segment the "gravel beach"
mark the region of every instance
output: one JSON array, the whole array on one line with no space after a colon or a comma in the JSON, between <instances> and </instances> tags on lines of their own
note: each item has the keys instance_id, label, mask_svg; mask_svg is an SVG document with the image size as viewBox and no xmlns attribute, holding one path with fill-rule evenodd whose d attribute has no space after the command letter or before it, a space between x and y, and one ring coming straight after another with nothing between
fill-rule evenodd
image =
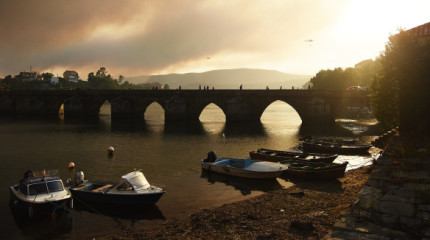
<instances>
[{"instance_id":1,"label":"gravel beach","mask_svg":"<svg viewBox=\"0 0 430 240\"><path fill-rule=\"evenodd\" d=\"M162 224L140 228L139 230L123 229L119 232L109 236L96 236L95 239L121 240L126 239L321 239L329 234L334 223L344 214L349 212L362 187L367 180L372 169L372 166L348 171L343 178L333 181L293 181L294 185L290 188L272 191L256 197L245 200L223 205L213 209L206 209L185 217L168 219Z\"/></svg>"}]
</instances>

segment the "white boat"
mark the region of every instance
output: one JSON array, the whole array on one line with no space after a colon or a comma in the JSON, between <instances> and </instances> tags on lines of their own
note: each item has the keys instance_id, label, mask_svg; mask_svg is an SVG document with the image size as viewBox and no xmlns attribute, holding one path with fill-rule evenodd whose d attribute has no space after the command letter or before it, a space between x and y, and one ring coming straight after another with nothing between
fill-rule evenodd
<instances>
[{"instance_id":1,"label":"white boat","mask_svg":"<svg viewBox=\"0 0 430 240\"><path fill-rule=\"evenodd\" d=\"M214 154L209 153L208 158L201 161L201 165L203 169L214 172L227 175L246 178L259 179L271 179L275 178L280 177L283 172L288 168L287 166L279 163L269 162L265 161L253 160L249 158L245 159L231 158L220 158L216 159L215 153L211 152Z\"/></svg>"},{"instance_id":2,"label":"white boat","mask_svg":"<svg viewBox=\"0 0 430 240\"><path fill-rule=\"evenodd\" d=\"M78 181L77 185L70 188L73 198L77 200L97 203L102 204L108 204L121 206L153 204L157 202L165 192L162 188L148 184L149 183L141 171L137 170L129 173L122 176L120 182L96 181L88 180L84 180L83 172L78 172L77 176L75 176L75 181Z\"/></svg>"},{"instance_id":3,"label":"white boat","mask_svg":"<svg viewBox=\"0 0 430 240\"><path fill-rule=\"evenodd\" d=\"M41 214L52 214L63 207L67 201L71 199L71 194L68 189L64 188L63 182L55 171L47 171L43 170L42 172L36 173L32 171L28 171L24 174L24 178L17 184L10 186L11 200L12 207L16 207L16 209L27 212L30 217Z\"/></svg>"}]
</instances>

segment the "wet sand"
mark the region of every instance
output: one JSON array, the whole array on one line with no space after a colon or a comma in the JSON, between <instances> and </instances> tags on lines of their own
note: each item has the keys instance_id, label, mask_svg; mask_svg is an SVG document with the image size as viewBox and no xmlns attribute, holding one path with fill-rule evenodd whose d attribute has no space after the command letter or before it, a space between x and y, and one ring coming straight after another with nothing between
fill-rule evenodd
<instances>
[{"instance_id":1,"label":"wet sand","mask_svg":"<svg viewBox=\"0 0 430 240\"><path fill-rule=\"evenodd\" d=\"M96 236L95 239L109 239L113 240L134 239L322 239L330 232L334 223L343 215L349 212L362 187L369 177L372 167L364 167L359 169L348 171L343 178L333 181L293 181L295 185L287 189L275 190L253 198L228 204L212 209L206 209L186 217L169 219L158 225L141 228L137 231L125 228L116 234L105 236Z\"/></svg>"}]
</instances>

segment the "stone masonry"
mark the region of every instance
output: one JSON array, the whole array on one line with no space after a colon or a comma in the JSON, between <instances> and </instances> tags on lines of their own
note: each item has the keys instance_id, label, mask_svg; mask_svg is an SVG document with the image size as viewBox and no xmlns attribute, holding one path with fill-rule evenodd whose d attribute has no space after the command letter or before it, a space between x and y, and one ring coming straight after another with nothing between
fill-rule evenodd
<instances>
[{"instance_id":1,"label":"stone masonry","mask_svg":"<svg viewBox=\"0 0 430 240\"><path fill-rule=\"evenodd\" d=\"M383 140L378 140L375 142L385 143L379 146L385 148L384 156L380 158L370 170L372 171L370 178L361 191L359 199L352 206L352 212L342 217L334 226L333 232L325 238L330 239L430 239L430 159L428 150L428 146L414 148L410 150L401 138L395 132L387 134L382 138L390 138ZM414 151L414 155L409 153Z\"/></svg>"}]
</instances>

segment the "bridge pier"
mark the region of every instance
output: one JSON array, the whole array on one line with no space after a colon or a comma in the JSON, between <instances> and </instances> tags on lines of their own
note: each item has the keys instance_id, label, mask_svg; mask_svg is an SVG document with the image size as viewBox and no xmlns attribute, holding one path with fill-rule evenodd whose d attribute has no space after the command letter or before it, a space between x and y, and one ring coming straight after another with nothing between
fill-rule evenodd
<instances>
[{"instance_id":1,"label":"bridge pier","mask_svg":"<svg viewBox=\"0 0 430 240\"><path fill-rule=\"evenodd\" d=\"M315 98L311 100L306 102L295 103L294 109L295 108L299 114L302 120L302 125L328 126L335 124L335 116L333 107L327 102L320 99Z\"/></svg>"},{"instance_id":2,"label":"bridge pier","mask_svg":"<svg viewBox=\"0 0 430 240\"><path fill-rule=\"evenodd\" d=\"M65 119L70 118L77 119L75 118L86 119L94 119L99 117L100 107L103 102L104 102L104 98L102 101L94 99L75 97L71 97L73 98L66 99L64 102L64 117Z\"/></svg>"},{"instance_id":3,"label":"bridge pier","mask_svg":"<svg viewBox=\"0 0 430 240\"><path fill-rule=\"evenodd\" d=\"M6 116L15 115L16 108L15 105L15 99L11 97L6 95L4 96L0 96L0 115L2 116Z\"/></svg>"},{"instance_id":4,"label":"bridge pier","mask_svg":"<svg viewBox=\"0 0 430 240\"><path fill-rule=\"evenodd\" d=\"M173 99L175 100L171 100L167 101L164 105L165 115L165 122L166 124L170 123L183 122L199 122L199 116L200 112L192 111L196 109L191 109L191 107L184 101L180 99Z\"/></svg>"},{"instance_id":5,"label":"bridge pier","mask_svg":"<svg viewBox=\"0 0 430 240\"><path fill-rule=\"evenodd\" d=\"M50 117L48 118L54 117L59 118L59 111L62 101L63 100L53 99L50 102L46 99L41 99L37 97L32 98L20 98L16 99L15 104L15 115L20 116L29 116L46 117Z\"/></svg>"},{"instance_id":6,"label":"bridge pier","mask_svg":"<svg viewBox=\"0 0 430 240\"><path fill-rule=\"evenodd\" d=\"M111 118L114 119L143 119L144 117L145 107L141 107L146 105L133 100L120 98L115 98L110 101L111 105Z\"/></svg>"}]
</instances>

